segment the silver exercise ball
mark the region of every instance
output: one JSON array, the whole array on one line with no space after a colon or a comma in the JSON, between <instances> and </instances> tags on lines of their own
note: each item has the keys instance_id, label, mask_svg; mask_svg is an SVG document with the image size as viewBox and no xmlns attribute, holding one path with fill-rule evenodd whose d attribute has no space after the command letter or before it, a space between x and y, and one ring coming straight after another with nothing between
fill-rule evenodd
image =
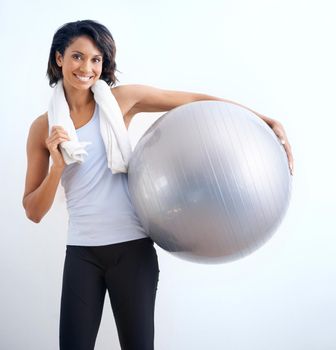
<instances>
[{"instance_id":1,"label":"silver exercise ball","mask_svg":"<svg viewBox=\"0 0 336 350\"><path fill-rule=\"evenodd\" d=\"M145 133L136 146L130 160L128 176L130 195L139 218L148 235L163 249L183 259L200 263L220 263L234 260L250 254L267 241L275 231L284 216L288 206L291 192L291 176L289 170L287 157L282 144L269 126L253 113L234 104L218 101L198 101L177 107L161 116Z\"/></svg>"}]
</instances>

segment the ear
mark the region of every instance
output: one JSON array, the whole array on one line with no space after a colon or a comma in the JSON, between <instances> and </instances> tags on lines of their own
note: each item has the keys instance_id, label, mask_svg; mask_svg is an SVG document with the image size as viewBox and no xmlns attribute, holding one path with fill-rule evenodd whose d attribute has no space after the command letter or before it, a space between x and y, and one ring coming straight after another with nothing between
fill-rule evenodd
<instances>
[{"instance_id":1,"label":"ear","mask_svg":"<svg viewBox=\"0 0 336 350\"><path fill-rule=\"evenodd\" d=\"M63 57L60 52L56 51L55 54L55 58L56 62L59 67L62 67L63 61Z\"/></svg>"}]
</instances>

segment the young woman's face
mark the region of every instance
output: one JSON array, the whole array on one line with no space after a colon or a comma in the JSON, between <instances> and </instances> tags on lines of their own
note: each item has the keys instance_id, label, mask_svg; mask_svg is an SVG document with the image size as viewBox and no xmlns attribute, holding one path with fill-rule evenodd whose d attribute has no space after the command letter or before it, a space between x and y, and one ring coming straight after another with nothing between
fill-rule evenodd
<instances>
[{"instance_id":1,"label":"young woman's face","mask_svg":"<svg viewBox=\"0 0 336 350\"><path fill-rule=\"evenodd\" d=\"M81 90L90 88L99 78L101 76L103 60L102 54L91 39L86 36L81 36L73 40L71 45L66 48L63 56L58 52L56 52L56 61L59 67L62 67L63 78L64 84L68 84L73 87Z\"/></svg>"}]
</instances>

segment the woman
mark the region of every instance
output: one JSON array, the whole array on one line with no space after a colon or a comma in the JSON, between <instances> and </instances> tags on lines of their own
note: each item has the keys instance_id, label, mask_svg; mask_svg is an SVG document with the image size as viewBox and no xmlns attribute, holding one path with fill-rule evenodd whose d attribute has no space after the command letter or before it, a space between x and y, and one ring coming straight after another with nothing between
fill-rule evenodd
<instances>
[{"instance_id":1,"label":"woman","mask_svg":"<svg viewBox=\"0 0 336 350\"><path fill-rule=\"evenodd\" d=\"M36 223L40 222L52 205L59 182L64 186L69 214L69 225L63 276L60 317L60 350L93 350L100 323L106 290L108 291L122 349L147 350L154 348L154 308L159 272L156 252L151 239L147 237L137 217L129 197L126 173L112 174L107 167L106 155L99 129L98 108L90 88L98 79L102 79L112 86L116 84L115 44L111 34L105 26L90 20L66 23L55 33L50 52L47 73L51 87L62 79L65 95L79 140L94 140L85 162L66 165L60 151L59 144L70 139L66 131L60 126L53 126L49 135L48 113L39 116L31 125L27 142L27 153L28 163L23 204L28 218ZM226 100L202 94L164 90L142 85L123 85L111 88L111 93L117 101L127 128L135 114L142 112L167 111L179 105L198 100ZM293 159L285 132L280 122L255 113L271 127L283 143L292 169ZM53 159L49 170L49 157Z\"/></svg>"}]
</instances>

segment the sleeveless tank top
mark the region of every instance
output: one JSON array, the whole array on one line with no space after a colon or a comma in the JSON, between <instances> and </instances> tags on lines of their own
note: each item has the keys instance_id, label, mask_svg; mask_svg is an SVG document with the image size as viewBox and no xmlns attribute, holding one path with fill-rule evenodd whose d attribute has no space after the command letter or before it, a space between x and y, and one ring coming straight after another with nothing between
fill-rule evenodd
<instances>
[{"instance_id":1,"label":"sleeveless tank top","mask_svg":"<svg viewBox=\"0 0 336 350\"><path fill-rule=\"evenodd\" d=\"M69 217L68 224L67 245L94 246L105 245L148 237L137 216L129 195L127 173L121 173L113 174L107 165L107 157L103 140L100 131L99 107L96 103L94 114L88 123L76 130L79 141L88 141L92 143L86 146L88 154L82 164L74 163L65 166L61 179L61 183L64 189Z\"/></svg>"}]
</instances>

